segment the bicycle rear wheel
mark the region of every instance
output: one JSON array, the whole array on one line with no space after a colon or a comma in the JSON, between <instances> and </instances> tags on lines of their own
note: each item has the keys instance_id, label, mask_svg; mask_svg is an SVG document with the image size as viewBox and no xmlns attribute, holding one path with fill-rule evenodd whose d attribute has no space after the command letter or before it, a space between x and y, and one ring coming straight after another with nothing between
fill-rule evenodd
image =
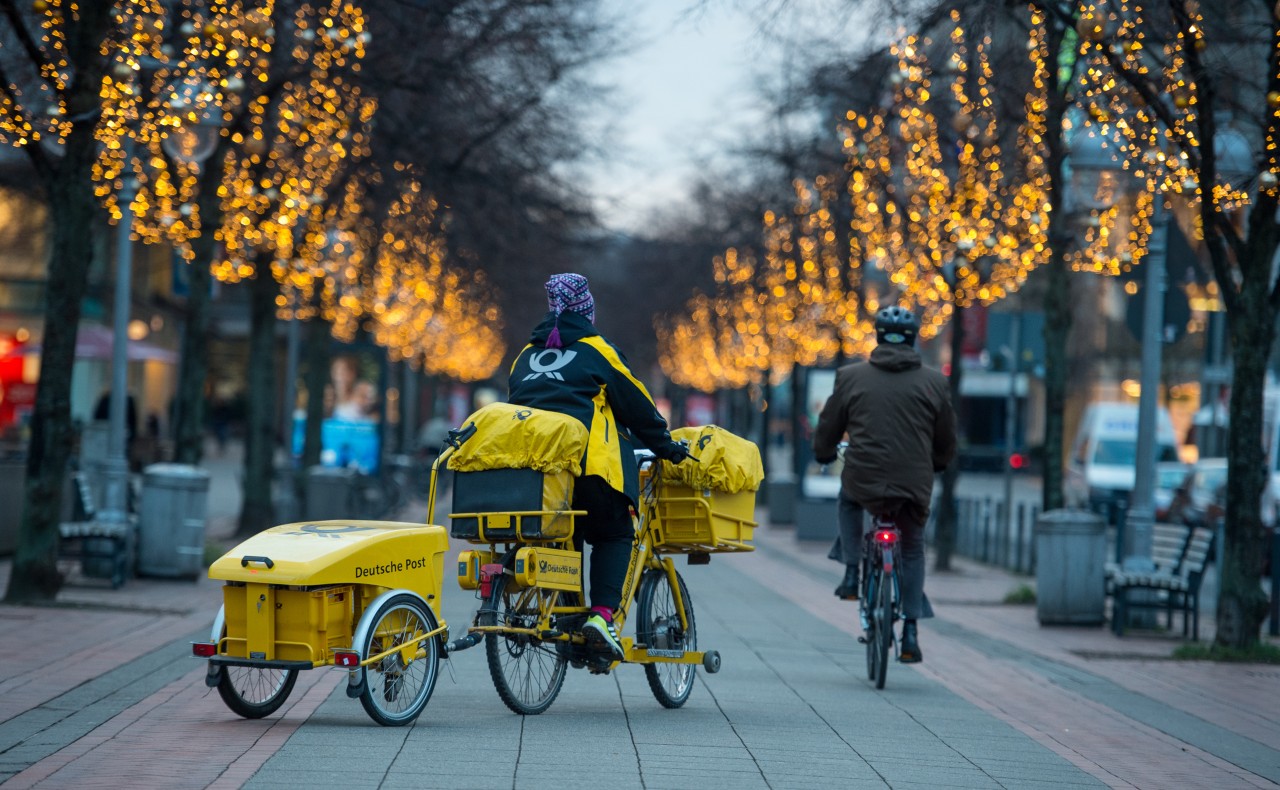
<instances>
[{"instance_id":1,"label":"bicycle rear wheel","mask_svg":"<svg viewBox=\"0 0 1280 790\"><path fill-rule=\"evenodd\" d=\"M657 650L686 652L696 650L697 640L693 606L688 590L677 571L676 578L687 621L687 628L682 627L679 612L670 582L664 570L650 568L642 577L637 605L638 611L637 640L651 651ZM644 664L645 674L652 692L659 703L667 708L679 708L686 702L691 692L696 674L696 667L691 664L665 663Z\"/></svg>"},{"instance_id":2,"label":"bicycle rear wheel","mask_svg":"<svg viewBox=\"0 0 1280 790\"><path fill-rule=\"evenodd\" d=\"M502 701L514 712L524 715L535 715L547 710L561 690L568 662L553 643L548 643L529 634L509 634L489 632L485 638L486 651L491 678ZM491 607L482 617L482 624L532 630L538 626L542 604L549 606L560 596L558 592L536 588L518 589L510 577L504 575L495 579L491 597Z\"/></svg>"},{"instance_id":3,"label":"bicycle rear wheel","mask_svg":"<svg viewBox=\"0 0 1280 790\"><path fill-rule=\"evenodd\" d=\"M891 573L882 569L878 573L877 586L879 590L874 617L876 624L876 636L875 643L877 667L875 683L877 689L883 689L886 681L889 650L893 637L894 616L893 611L893 581Z\"/></svg>"}]
</instances>

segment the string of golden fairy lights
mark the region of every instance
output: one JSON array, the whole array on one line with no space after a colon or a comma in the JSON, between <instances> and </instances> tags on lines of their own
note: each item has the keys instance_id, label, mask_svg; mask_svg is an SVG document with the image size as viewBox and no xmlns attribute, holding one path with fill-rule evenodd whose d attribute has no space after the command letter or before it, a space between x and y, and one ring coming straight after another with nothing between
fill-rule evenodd
<instances>
[{"instance_id":1,"label":"string of golden fairy lights","mask_svg":"<svg viewBox=\"0 0 1280 790\"><path fill-rule=\"evenodd\" d=\"M1103 137L1118 139L1120 159L1140 188L1133 211L1116 211L1095 224L1112 225L1114 256L1120 260L1108 273L1127 270L1146 253L1155 199L1180 198L1190 209L1192 239L1204 238L1198 204L1208 196L1214 212L1222 216L1250 203L1249 182L1234 184L1222 178L1206 190L1200 179L1197 130L1202 109L1199 87L1191 76L1188 57L1206 50L1204 22L1197 3L1189 3L1182 9L1185 19L1156 15L1153 10L1131 2L1080 3L1077 29L1081 39L1078 54L1085 64L1077 85L1081 102L1089 110L1084 125L1097 125ZM1203 287L1192 285L1187 288L1193 303L1210 310L1219 308L1217 283L1213 280ZM1274 191L1277 180L1273 145L1268 140L1270 164L1257 178L1257 188ZM1128 80L1119 78L1122 71L1134 75L1151 88L1147 94L1136 91ZM1272 92L1265 97L1271 113L1280 110L1280 92Z\"/></svg>"},{"instance_id":2,"label":"string of golden fairy lights","mask_svg":"<svg viewBox=\"0 0 1280 790\"><path fill-rule=\"evenodd\" d=\"M767 212L763 229L764 265L762 273L733 280L737 298L694 297L686 324L659 336L665 351L664 369L678 384L697 378L733 386L743 378L731 372L734 367L757 371L746 379L753 382L764 367L786 376L791 365L828 363L839 351L848 356L866 352L875 343L871 317L883 301L903 301L923 313L923 335L931 337L950 316L952 305L989 304L1018 289L1029 271L1047 258L1048 182L1043 153L1045 97L1029 92L1015 163L1005 163L999 140L986 38L974 50L975 76L971 76L969 51L957 13L952 15L951 52L945 71L956 110L951 122L958 139L954 177L948 174L938 120L929 107L934 85L924 48L930 43L912 35L892 47L898 61L892 106L868 113L849 112L844 144L849 157L848 199L852 212L847 258L841 254L832 221L833 181L824 177L795 183L797 201L791 214ZM717 315L750 337L765 339L753 345L733 337L734 356L710 320ZM869 267L884 271L892 290L884 294L864 272ZM954 282L947 282L943 266L958 260ZM1030 47L1044 65L1041 40Z\"/></svg>"},{"instance_id":3,"label":"string of golden fairy lights","mask_svg":"<svg viewBox=\"0 0 1280 790\"><path fill-rule=\"evenodd\" d=\"M934 42L909 35L890 49L898 60L891 107L868 113L849 112L846 142L851 168L849 189L862 263L882 269L898 292L897 299L921 313L923 337L933 336L950 317L953 305L990 304L1019 289L1031 269L1045 260L1047 224L1042 159L1028 159L1031 150L1023 144L1012 162L1007 161L1000 145L1000 129L993 96L988 37L970 49L957 13L953 13L949 57L937 75L925 55ZM948 162L945 151L950 150L934 108L936 76L946 79L954 108L950 121L955 134L954 161ZM1034 137L1035 115L1028 115L1018 135L1020 140Z\"/></svg>"},{"instance_id":4,"label":"string of golden fairy lights","mask_svg":"<svg viewBox=\"0 0 1280 790\"><path fill-rule=\"evenodd\" d=\"M435 271L408 264L409 256L395 255L395 244L380 247L384 258L371 273L363 256L371 245L356 243L360 224L339 222L343 216L361 216L360 192L343 189L335 212L328 195L346 163L367 154L368 124L377 106L352 83L370 38L362 10L353 2L302 3L282 19L283 5L267 0L192 0L163 4L155 0L120 2L101 52L110 61L101 89L101 118L95 130L102 149L95 167L96 191L115 222L130 209L135 237L149 243L168 241L190 258L189 242L204 230L196 199L198 164L167 152L163 143L189 154L195 125L212 121L230 141L228 157L204 166L223 169L221 224L214 231L227 253L213 265L216 277L229 283L254 275L259 265L267 264L282 286L281 314L303 318L318 308L344 333L357 316L369 321L371 334L404 358L433 343L432 364L460 379L487 377L501 355L498 316L488 291L473 284L482 278L453 275L452 292L471 294L470 306L442 296L437 250ZM63 98L69 78L64 25L78 13L75 4L59 0L35 0L32 6L48 57L41 62L38 91L49 108L35 124L17 85L0 88L0 142L29 145L46 137L55 146L71 128ZM453 312L492 323L462 332L463 341L443 344L434 339L451 334L462 319L447 313L433 317L437 301L455 307ZM136 195L130 207L120 206L117 197L127 174L137 181ZM443 246L443 235L425 236L433 250ZM432 260L433 253L417 249L423 259Z\"/></svg>"}]
</instances>

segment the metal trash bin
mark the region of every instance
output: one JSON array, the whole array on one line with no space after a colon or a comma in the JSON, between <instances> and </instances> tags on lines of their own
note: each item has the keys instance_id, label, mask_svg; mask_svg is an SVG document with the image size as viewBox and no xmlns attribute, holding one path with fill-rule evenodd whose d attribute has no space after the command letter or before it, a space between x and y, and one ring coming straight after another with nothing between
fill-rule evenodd
<instances>
[{"instance_id":1,"label":"metal trash bin","mask_svg":"<svg viewBox=\"0 0 1280 790\"><path fill-rule=\"evenodd\" d=\"M1066 624L1099 625L1105 621L1105 559L1106 549L1105 522L1101 516L1086 510L1060 509L1042 513L1036 523L1036 547L1037 617L1041 625Z\"/></svg>"},{"instance_id":2,"label":"metal trash bin","mask_svg":"<svg viewBox=\"0 0 1280 790\"><path fill-rule=\"evenodd\" d=\"M305 520L314 521L351 518L353 516L351 499L356 472L348 468L313 466L307 470L306 501L303 511Z\"/></svg>"},{"instance_id":3,"label":"metal trash bin","mask_svg":"<svg viewBox=\"0 0 1280 790\"><path fill-rule=\"evenodd\" d=\"M838 500L833 498L798 497L794 504L795 539L802 541L806 540L832 542L839 532L838 521Z\"/></svg>"},{"instance_id":4,"label":"metal trash bin","mask_svg":"<svg viewBox=\"0 0 1280 790\"><path fill-rule=\"evenodd\" d=\"M769 476L766 486L769 511L769 523L774 526L781 525L793 525L796 520L796 504L798 485L795 477L784 473Z\"/></svg>"},{"instance_id":5,"label":"metal trash bin","mask_svg":"<svg viewBox=\"0 0 1280 790\"><path fill-rule=\"evenodd\" d=\"M205 470L189 465L160 463L145 467L139 517L138 573L142 575L197 578L203 568L204 542L210 475Z\"/></svg>"}]
</instances>

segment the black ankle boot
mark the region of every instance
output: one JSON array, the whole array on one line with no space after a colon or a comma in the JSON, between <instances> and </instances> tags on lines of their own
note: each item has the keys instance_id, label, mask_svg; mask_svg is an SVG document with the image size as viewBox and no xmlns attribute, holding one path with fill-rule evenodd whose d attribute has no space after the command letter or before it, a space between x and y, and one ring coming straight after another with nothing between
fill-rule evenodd
<instances>
[{"instance_id":1,"label":"black ankle boot","mask_svg":"<svg viewBox=\"0 0 1280 790\"><path fill-rule=\"evenodd\" d=\"M834 591L835 596L847 600L857 600L859 595L859 573L857 565L848 565L843 579L839 586Z\"/></svg>"},{"instance_id":2,"label":"black ankle boot","mask_svg":"<svg viewBox=\"0 0 1280 790\"><path fill-rule=\"evenodd\" d=\"M918 644L917 624L913 621L909 621L904 624L899 660L903 663L917 663L922 661L922 653Z\"/></svg>"}]
</instances>

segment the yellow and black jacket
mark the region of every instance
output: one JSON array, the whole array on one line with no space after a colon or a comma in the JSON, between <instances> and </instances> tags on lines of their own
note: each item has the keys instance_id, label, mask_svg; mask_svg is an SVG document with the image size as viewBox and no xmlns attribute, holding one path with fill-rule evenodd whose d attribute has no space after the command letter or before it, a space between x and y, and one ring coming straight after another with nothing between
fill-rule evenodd
<instances>
[{"instance_id":1,"label":"yellow and black jacket","mask_svg":"<svg viewBox=\"0 0 1280 790\"><path fill-rule=\"evenodd\" d=\"M635 502L638 498L638 475L633 452L635 440L648 449L665 447L671 440L667 425L643 384L633 375L621 353L583 316L565 311L557 318L550 312L534 330L531 339L512 364L509 380L509 401L514 404L563 413L575 417L587 427L590 436L583 460L584 474L597 475ZM553 326L558 326L563 348L544 347Z\"/></svg>"}]
</instances>

